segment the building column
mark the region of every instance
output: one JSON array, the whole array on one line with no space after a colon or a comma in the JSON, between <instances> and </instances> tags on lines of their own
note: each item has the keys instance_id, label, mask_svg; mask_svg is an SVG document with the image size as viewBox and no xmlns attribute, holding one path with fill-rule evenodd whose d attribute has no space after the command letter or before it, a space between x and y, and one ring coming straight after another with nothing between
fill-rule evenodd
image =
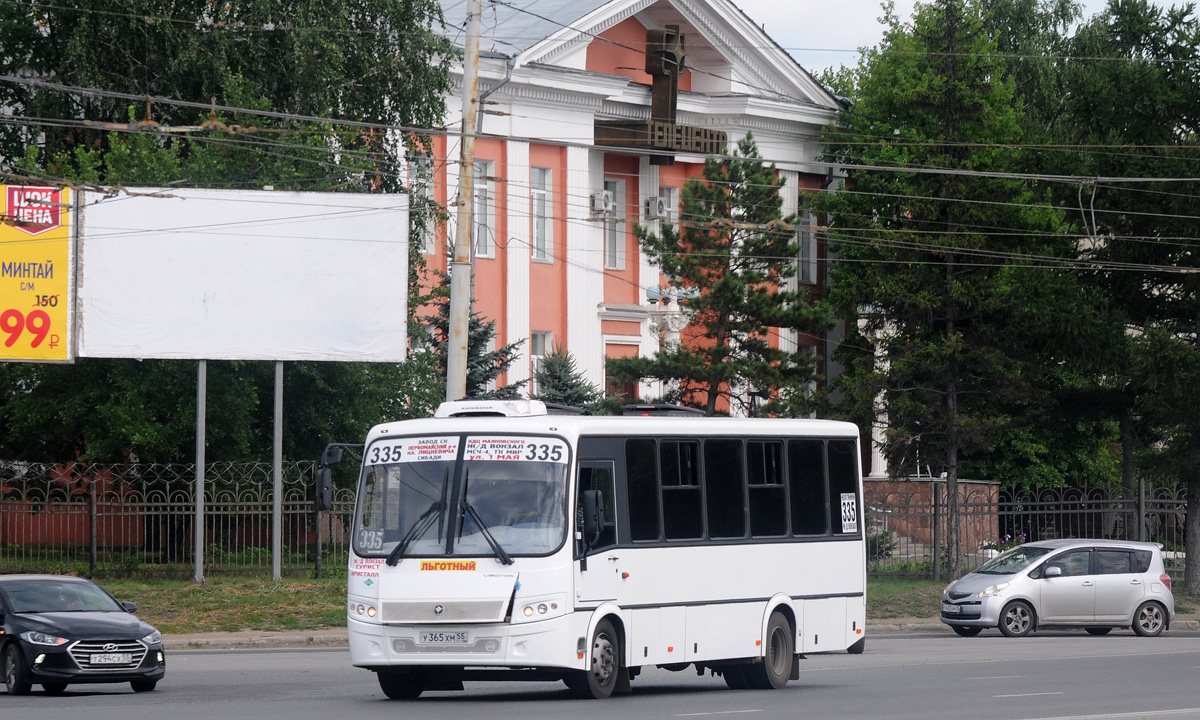
<instances>
[{"instance_id":1,"label":"building column","mask_svg":"<svg viewBox=\"0 0 1200 720\"><path fill-rule=\"evenodd\" d=\"M649 197L658 195L659 187L659 167L650 164L649 157L642 156L639 162L639 222L647 227L652 222L646 218L647 201ZM646 295L647 288L659 286L660 268L645 254L638 249L638 304L649 304ZM642 324L642 339L639 350L640 357L653 357L659 350L659 323L652 319ZM656 381L639 383L639 396L644 397L662 396L663 392L663 383Z\"/></svg>"},{"instance_id":2,"label":"building column","mask_svg":"<svg viewBox=\"0 0 1200 720\"><path fill-rule=\"evenodd\" d=\"M585 379L604 388L604 346L598 308L603 300L604 256L604 226L600 218L590 211L591 195L603 189L603 153L583 147L567 147L567 236L566 240L567 314L567 346Z\"/></svg>"},{"instance_id":3,"label":"building column","mask_svg":"<svg viewBox=\"0 0 1200 720\"><path fill-rule=\"evenodd\" d=\"M530 378L529 348L530 324L530 265L531 247L529 146L528 142L508 140L506 144L507 167L505 172L507 193L507 237L502 239L506 254L507 274L504 284L507 335L505 339L508 344L525 339L518 358L507 370L507 382L511 384ZM528 395L529 389L527 385L523 394Z\"/></svg>"}]
</instances>

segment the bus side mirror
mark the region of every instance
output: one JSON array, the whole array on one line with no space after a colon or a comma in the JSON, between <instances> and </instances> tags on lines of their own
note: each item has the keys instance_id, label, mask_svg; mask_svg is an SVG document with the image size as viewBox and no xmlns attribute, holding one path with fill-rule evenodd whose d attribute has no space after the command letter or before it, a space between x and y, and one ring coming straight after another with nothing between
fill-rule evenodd
<instances>
[{"instance_id":1,"label":"bus side mirror","mask_svg":"<svg viewBox=\"0 0 1200 720\"><path fill-rule=\"evenodd\" d=\"M316 478L315 499L314 503L316 511L328 511L332 509L333 487L332 473L330 467L322 467L317 472Z\"/></svg>"},{"instance_id":2,"label":"bus side mirror","mask_svg":"<svg viewBox=\"0 0 1200 720\"><path fill-rule=\"evenodd\" d=\"M602 531L605 512L603 496L599 490L587 490L582 493L581 501L583 512L583 527L585 547L590 547L598 541Z\"/></svg>"},{"instance_id":3,"label":"bus side mirror","mask_svg":"<svg viewBox=\"0 0 1200 720\"><path fill-rule=\"evenodd\" d=\"M342 459L343 450L341 447L337 447L330 444L325 450L323 454L321 465L325 467L331 466L340 463Z\"/></svg>"}]
</instances>

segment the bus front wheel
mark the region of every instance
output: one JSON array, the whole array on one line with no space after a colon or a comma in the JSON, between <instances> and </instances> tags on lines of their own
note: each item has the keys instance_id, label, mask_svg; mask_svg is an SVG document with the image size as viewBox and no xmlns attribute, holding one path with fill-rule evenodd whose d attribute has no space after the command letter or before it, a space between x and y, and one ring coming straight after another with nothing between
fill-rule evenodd
<instances>
[{"instance_id":1,"label":"bus front wheel","mask_svg":"<svg viewBox=\"0 0 1200 720\"><path fill-rule=\"evenodd\" d=\"M616 687L621 670L621 653L620 640L610 620L604 619L599 622L592 636L590 670L577 671L567 676L564 681L577 696L587 699L603 699L609 697Z\"/></svg>"},{"instance_id":2,"label":"bus front wheel","mask_svg":"<svg viewBox=\"0 0 1200 720\"><path fill-rule=\"evenodd\" d=\"M377 675L380 688L389 699L398 700L410 700L418 698L424 690L424 686L415 675L380 671Z\"/></svg>"},{"instance_id":3,"label":"bus front wheel","mask_svg":"<svg viewBox=\"0 0 1200 720\"><path fill-rule=\"evenodd\" d=\"M766 640L766 651L761 663L747 666L746 671L752 687L759 689L780 689L786 685L790 677L794 651L794 633L788 620L782 613L776 612L771 615L768 625Z\"/></svg>"}]
</instances>

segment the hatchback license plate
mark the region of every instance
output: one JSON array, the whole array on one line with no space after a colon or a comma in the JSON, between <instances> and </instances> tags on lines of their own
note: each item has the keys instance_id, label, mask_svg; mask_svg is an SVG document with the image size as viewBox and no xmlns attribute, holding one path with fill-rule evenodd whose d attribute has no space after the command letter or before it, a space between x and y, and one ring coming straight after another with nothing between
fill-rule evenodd
<instances>
[{"instance_id":1,"label":"hatchback license plate","mask_svg":"<svg viewBox=\"0 0 1200 720\"><path fill-rule=\"evenodd\" d=\"M91 655L89 665L111 665L130 664L133 656L129 653L106 653L104 654L95 654Z\"/></svg>"},{"instance_id":2,"label":"hatchback license plate","mask_svg":"<svg viewBox=\"0 0 1200 720\"><path fill-rule=\"evenodd\" d=\"M961 610L960 606L951 604L944 604L942 610L943 614L960 614Z\"/></svg>"},{"instance_id":3,"label":"hatchback license plate","mask_svg":"<svg viewBox=\"0 0 1200 720\"><path fill-rule=\"evenodd\" d=\"M465 645L469 643L469 635L467 631L424 631L419 633L419 642L423 644L446 645Z\"/></svg>"}]
</instances>

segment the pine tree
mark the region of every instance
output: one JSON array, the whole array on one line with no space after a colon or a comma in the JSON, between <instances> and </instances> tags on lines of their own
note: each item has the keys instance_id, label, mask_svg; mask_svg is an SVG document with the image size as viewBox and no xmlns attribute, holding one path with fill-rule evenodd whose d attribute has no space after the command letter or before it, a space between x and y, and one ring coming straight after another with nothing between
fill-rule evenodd
<instances>
[{"instance_id":1,"label":"pine tree","mask_svg":"<svg viewBox=\"0 0 1200 720\"><path fill-rule=\"evenodd\" d=\"M475 311L472 297L468 326L466 396L470 398L496 399L517 397L527 381L523 380L490 390L486 387L494 381L522 356L518 353L525 340L519 340L494 350L486 349L495 337L495 321L486 319ZM445 379L447 371L446 364L449 333L449 275L438 273L441 278L441 288L432 302L438 313L430 319L431 339L438 355L440 376Z\"/></svg>"},{"instance_id":2,"label":"pine tree","mask_svg":"<svg viewBox=\"0 0 1200 720\"><path fill-rule=\"evenodd\" d=\"M636 225L635 231L642 249L665 274L671 286L685 301L689 323L678 344L669 344L652 358L607 359L607 371L618 383L653 378L678 384L677 399L715 415L719 398L749 410L751 388L777 398L765 408L769 412L800 395L815 376L815 357L808 353L789 353L771 342L771 328L790 328L819 335L833 323L827 307L812 302L805 291L787 290L787 282L795 273L799 247L795 230L796 217L782 217L780 189L783 183L774 166L762 161L752 136L746 135L733 156L706 161L702 180L689 180L681 190L682 210L679 232L664 222L655 230Z\"/></svg>"},{"instance_id":3,"label":"pine tree","mask_svg":"<svg viewBox=\"0 0 1200 720\"><path fill-rule=\"evenodd\" d=\"M557 345L550 352L544 356L538 369L534 374L535 398L543 401L578 408L589 414L606 414L615 413L619 409L620 399L614 397L606 398L601 390L591 382L577 369L574 358L565 348Z\"/></svg>"}]
</instances>

